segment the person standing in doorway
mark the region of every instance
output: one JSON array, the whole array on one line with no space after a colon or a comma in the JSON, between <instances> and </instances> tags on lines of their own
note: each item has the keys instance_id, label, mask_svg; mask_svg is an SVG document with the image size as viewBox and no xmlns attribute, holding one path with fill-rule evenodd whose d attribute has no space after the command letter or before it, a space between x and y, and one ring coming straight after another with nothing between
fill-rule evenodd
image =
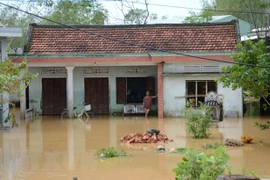
<instances>
[{"instance_id":1,"label":"person standing in doorway","mask_svg":"<svg viewBox=\"0 0 270 180\"><path fill-rule=\"evenodd\" d=\"M157 96L158 95L154 96L150 96L150 92L148 91L146 91L146 95L143 99L143 105L145 112L145 118L149 117L148 116L148 114L151 108L152 104L152 99L156 98Z\"/></svg>"}]
</instances>

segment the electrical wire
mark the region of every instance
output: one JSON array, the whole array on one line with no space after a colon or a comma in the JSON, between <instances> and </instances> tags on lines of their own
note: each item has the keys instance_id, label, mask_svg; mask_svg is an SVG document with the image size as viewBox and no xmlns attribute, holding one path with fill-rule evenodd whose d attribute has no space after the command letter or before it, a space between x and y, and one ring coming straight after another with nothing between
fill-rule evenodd
<instances>
[{"instance_id":1,"label":"electrical wire","mask_svg":"<svg viewBox=\"0 0 270 180\"><path fill-rule=\"evenodd\" d=\"M226 10L222 10L210 9L196 8L188 7L178 6L162 4L151 3L147 3L147 5L154 6L166 7L171 8L187 9L192 10L202 10L206 11L221 12L225 12L245 14L265 14L269 15L270 13L262 12L255 11L255 12L246 11L242 11ZM124 2L136 4L145 5L145 3L144 2L130 1L127 0ZM122 2L122 0L102 0L104 1L106 2L107 1ZM100 0L98 0L100 1L102 1Z\"/></svg>"},{"instance_id":2,"label":"electrical wire","mask_svg":"<svg viewBox=\"0 0 270 180\"><path fill-rule=\"evenodd\" d=\"M105 39L113 41L116 41L121 43L139 47L151 50L153 50L165 53L177 55L185 56L199 59L204 60L215 62L219 62L223 63L234 64L243 65L252 67L269 68L270 68L270 66L264 66L251 64L235 62L225 60L221 60L210 58L208 58L197 56L192 55L184 53L177 52L173 52L158 48L151 46L146 46L142 44L138 44L131 42L126 41L111 37L98 34L93 32L87 31L77 27L65 24L49 19L32 13L9 5L4 3L0 2L0 5L6 6L8 7L16 10L45 20L60 25L64 27L71 28L80 31Z\"/></svg>"},{"instance_id":3,"label":"electrical wire","mask_svg":"<svg viewBox=\"0 0 270 180\"><path fill-rule=\"evenodd\" d=\"M197 8L187 7L171 5L161 4L151 3L147 3L147 5L151 6L155 6L171 8L185 9L192 10L196 10L200 11L204 10L204 11L221 12L232 13L249 14L259 14L264 15L262 14L269 15L270 13L264 12L255 11L253 12L247 11L243 11L227 10L209 9ZM136 4L145 5L145 2L129 1L127 0L124 2ZM98 2L111 2L109 1L118 2L122 2L122 0L98 0ZM25 1L28 2L46 2L46 0L28 0L30 1ZM11 1L20 2L24 2L24 0L0 0L1 1L6 1L10 2ZM52 0L50 1L57 2L62 0Z\"/></svg>"}]
</instances>

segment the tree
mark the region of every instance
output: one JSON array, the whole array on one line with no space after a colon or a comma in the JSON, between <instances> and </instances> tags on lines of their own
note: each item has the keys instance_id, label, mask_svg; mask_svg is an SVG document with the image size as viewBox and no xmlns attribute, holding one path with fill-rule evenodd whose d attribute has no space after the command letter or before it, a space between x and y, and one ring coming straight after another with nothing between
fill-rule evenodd
<instances>
[{"instance_id":1,"label":"tree","mask_svg":"<svg viewBox=\"0 0 270 180\"><path fill-rule=\"evenodd\" d=\"M168 15L164 15L160 18L163 19L168 19Z\"/></svg>"},{"instance_id":2,"label":"tree","mask_svg":"<svg viewBox=\"0 0 270 180\"><path fill-rule=\"evenodd\" d=\"M51 12L44 16L48 19L53 20L57 22L65 24L78 25L101 25L105 24L108 20L108 11L99 3L93 0L72 1L68 0L63 0L65 1L59 1L54 4L49 4L47 7L47 12ZM43 20L42 19L41 24L51 24L55 25L55 23L49 21Z\"/></svg>"},{"instance_id":3,"label":"tree","mask_svg":"<svg viewBox=\"0 0 270 180\"><path fill-rule=\"evenodd\" d=\"M87 1L88 0L76 1L67 1L69 0L57 1L46 0L41 2L29 1L26 5L25 2L12 4L10 1L8 4L16 8L41 16L43 16L49 19L66 24L78 25L101 24L105 24L108 19L108 11L100 4L93 0ZM3 26L13 26L22 28L23 37L19 38L10 38L9 42L11 49L16 48L23 48L27 36L28 28L29 23L54 24L56 24L19 11L13 8L1 6L0 9L0 24Z\"/></svg>"},{"instance_id":4,"label":"tree","mask_svg":"<svg viewBox=\"0 0 270 180\"><path fill-rule=\"evenodd\" d=\"M215 11L214 14L217 15L232 15L246 21L250 23L255 27L266 26L264 25L269 24L269 13L270 1L268 0L225 0L227 1L221 0L214 0L212 6L212 7Z\"/></svg>"},{"instance_id":5,"label":"tree","mask_svg":"<svg viewBox=\"0 0 270 180\"><path fill-rule=\"evenodd\" d=\"M203 10L201 12L197 13L193 11L191 11L189 12L190 16L188 16L184 19L184 23L199 23L208 22L212 20L212 17L214 14L212 5L207 2L208 1L203 0L202 3Z\"/></svg>"},{"instance_id":6,"label":"tree","mask_svg":"<svg viewBox=\"0 0 270 180\"><path fill-rule=\"evenodd\" d=\"M150 16L150 20L154 20L158 19L158 17L157 13L151 13Z\"/></svg>"},{"instance_id":7,"label":"tree","mask_svg":"<svg viewBox=\"0 0 270 180\"><path fill-rule=\"evenodd\" d=\"M242 44L238 44L237 47L238 52L233 53L232 57L234 64L231 66L227 66L222 68L222 76L217 80L222 83L224 87L230 87L234 90L241 87L244 91L248 92L249 96L256 98L263 98L267 104L264 106L270 106L270 104L267 99L269 95L270 85L270 70L269 72L270 64L270 58L269 47L264 45L264 40L260 40L257 42L253 42L249 40Z\"/></svg>"},{"instance_id":8,"label":"tree","mask_svg":"<svg viewBox=\"0 0 270 180\"><path fill-rule=\"evenodd\" d=\"M270 0L214 0L202 0L202 4L203 10L198 13L191 11L190 16L186 17L184 22L189 23L195 23L206 22L210 21L212 16L219 15L231 15L250 23L252 28L256 30L254 31L258 37L258 39L266 37L269 35L270 27L269 29L270 23Z\"/></svg>"},{"instance_id":9,"label":"tree","mask_svg":"<svg viewBox=\"0 0 270 180\"><path fill-rule=\"evenodd\" d=\"M130 9L128 13L126 15L125 13L124 19L124 23L127 24L143 24L145 20L145 19L147 16L147 11L142 9L134 8L136 9Z\"/></svg>"},{"instance_id":10,"label":"tree","mask_svg":"<svg viewBox=\"0 0 270 180\"><path fill-rule=\"evenodd\" d=\"M267 36L267 32L269 32L270 18L270 0L225 0L227 1L221 0L213 0L209 7L204 8L203 12L204 12L210 9L212 10L213 15L232 15L238 18L248 22L250 23L253 29L256 29L257 36L260 37L258 38ZM260 33L258 32L264 29L264 33Z\"/></svg>"},{"instance_id":11,"label":"tree","mask_svg":"<svg viewBox=\"0 0 270 180\"><path fill-rule=\"evenodd\" d=\"M20 13L20 12L15 10L8 7L3 7L1 8L0 9L0 24L3 26L16 27L20 27L22 30L22 37L18 38L9 38L9 43L11 48L21 48L24 46L25 40L27 35L28 25L31 21L31 23L37 22L36 21L34 17L27 14ZM20 6L22 4L19 4L14 7ZM26 7L30 8L30 5Z\"/></svg>"},{"instance_id":12,"label":"tree","mask_svg":"<svg viewBox=\"0 0 270 180\"><path fill-rule=\"evenodd\" d=\"M189 12L190 16L186 17L183 22L184 23L201 23L208 22L212 20L212 13L207 11L208 12L195 13L197 12L191 11Z\"/></svg>"},{"instance_id":13,"label":"tree","mask_svg":"<svg viewBox=\"0 0 270 180\"><path fill-rule=\"evenodd\" d=\"M7 59L2 62L0 62L0 98L0 105L7 104L5 103L11 104L9 100L8 99L4 99L2 98L4 93L6 93L10 95L17 95L17 93L19 97L22 97L23 93L32 80L37 77L37 74L30 74L27 70L27 64L26 60L16 65L9 59ZM8 114L8 118L4 121L8 122L7 121L11 120L12 124L12 128L13 127L17 126L16 120L14 115L9 111ZM20 73L23 72L23 74Z\"/></svg>"}]
</instances>

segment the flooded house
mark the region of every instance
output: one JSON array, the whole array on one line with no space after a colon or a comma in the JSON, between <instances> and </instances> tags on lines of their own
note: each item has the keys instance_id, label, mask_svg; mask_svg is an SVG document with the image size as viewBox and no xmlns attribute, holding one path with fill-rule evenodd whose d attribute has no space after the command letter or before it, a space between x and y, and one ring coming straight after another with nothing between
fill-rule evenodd
<instances>
[{"instance_id":1,"label":"flooded house","mask_svg":"<svg viewBox=\"0 0 270 180\"><path fill-rule=\"evenodd\" d=\"M37 78L31 82L25 94L25 106L20 107L25 110L33 108L41 115L59 115L65 107L72 111L74 107L83 102L91 104L91 110L96 115L102 115L123 114L126 106L133 107L134 113L142 113L142 100L147 90L153 95L158 95L154 102L151 112L159 117L180 117L190 95L194 95L196 106L199 101L204 101L204 96L211 90L223 97L224 116L234 114L241 117L243 113L242 108L243 102L241 89L233 90L229 88L223 88L222 84L215 81L220 75L221 67L230 65L230 54L236 50L236 45L240 40L238 21L234 20L230 22L194 24L162 24L140 25L70 26L29 24L28 36L23 55L14 55L14 62L19 62L26 56L30 72L39 74Z\"/></svg>"}]
</instances>

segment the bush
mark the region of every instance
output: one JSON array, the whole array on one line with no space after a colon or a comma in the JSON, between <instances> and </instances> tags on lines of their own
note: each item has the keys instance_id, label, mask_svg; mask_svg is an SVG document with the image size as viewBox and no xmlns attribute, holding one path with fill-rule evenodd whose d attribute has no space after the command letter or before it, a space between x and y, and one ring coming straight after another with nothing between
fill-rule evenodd
<instances>
[{"instance_id":1,"label":"bush","mask_svg":"<svg viewBox=\"0 0 270 180\"><path fill-rule=\"evenodd\" d=\"M97 159L97 157L106 158L118 157L123 156L127 156L127 155L126 151L122 149L120 152L116 152L118 151L113 147L108 147L110 148L103 148L97 151L94 155Z\"/></svg>"},{"instance_id":2,"label":"bush","mask_svg":"<svg viewBox=\"0 0 270 180\"><path fill-rule=\"evenodd\" d=\"M176 148L170 153L179 154L183 154L189 149L185 148Z\"/></svg>"},{"instance_id":3,"label":"bush","mask_svg":"<svg viewBox=\"0 0 270 180\"><path fill-rule=\"evenodd\" d=\"M204 149L216 149L220 146L224 146L218 142L217 142L213 144L209 144L207 143L204 145L203 146Z\"/></svg>"},{"instance_id":4,"label":"bush","mask_svg":"<svg viewBox=\"0 0 270 180\"><path fill-rule=\"evenodd\" d=\"M182 159L183 161L177 164L177 168L173 169L173 173L174 171L176 175L176 180L209 180L216 179L217 176L222 174L227 170L231 175L231 167L228 163L229 159L229 157L222 145L215 150L214 154L211 154L207 155L196 150L186 150L185 155Z\"/></svg>"},{"instance_id":5,"label":"bush","mask_svg":"<svg viewBox=\"0 0 270 180\"><path fill-rule=\"evenodd\" d=\"M184 109L183 115L186 120L186 129L188 133L192 133L194 138L208 138L210 135L210 131L209 129L211 125L212 119L212 111L210 106L207 106L202 103L200 103L200 107L198 108L192 107L191 103L189 101L188 103L188 107Z\"/></svg>"}]
</instances>

